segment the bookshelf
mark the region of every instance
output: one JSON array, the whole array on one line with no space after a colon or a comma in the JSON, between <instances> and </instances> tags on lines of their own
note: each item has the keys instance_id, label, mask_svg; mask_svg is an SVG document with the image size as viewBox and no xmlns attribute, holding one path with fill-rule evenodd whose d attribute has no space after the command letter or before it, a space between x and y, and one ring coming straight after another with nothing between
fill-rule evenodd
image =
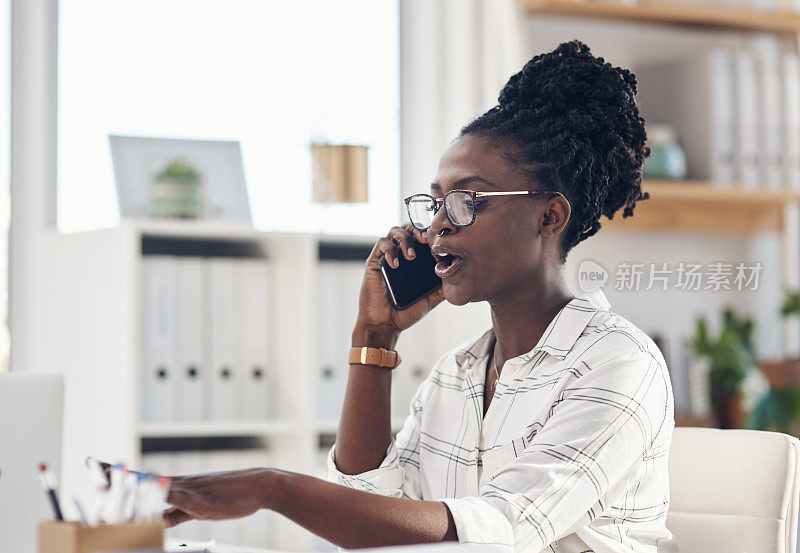
<instances>
[{"instance_id":1,"label":"bookshelf","mask_svg":"<svg viewBox=\"0 0 800 553\"><path fill-rule=\"evenodd\" d=\"M524 0L525 9L528 15L556 15L648 23L686 25L726 29L788 33L800 33L800 12L785 10L764 10L733 6L722 6L702 3L644 2L629 4L617 1L583 0Z\"/></svg>"},{"instance_id":2,"label":"bookshelf","mask_svg":"<svg viewBox=\"0 0 800 553\"><path fill-rule=\"evenodd\" d=\"M320 282L323 264L339 259L359 270L347 274L360 282L365 247L369 252L376 237L261 232L249 226L177 221L123 221L118 227L75 234L48 232L36 246L36 257L47 262L35 275L38 340L46 345L30 353L33 371L60 372L66 376L65 403L69 417L65 418L62 483L66 489L80 488L84 475L83 461L87 455L126 463L136 467L181 474L237 468L237 463L254 463L324 477L324 457L335 437L339 417L326 417L317 412L323 361L319 349ZM269 338L270 417L264 418L216 418L146 421L142 417L144 354L144 304L146 296L144 265L147 256L242 257L257 249L269 265ZM464 310L444 305L429 316L426 331L434 334L441 350L417 356L417 362L429 368L447 347L454 347L453 328L458 328L459 341L483 331L489 319L482 305ZM282 550L307 551L331 548L301 527L271 512L262 517L269 528L268 542L258 545ZM404 358L404 370L394 373L392 429L402 428L411 394L417 385L412 354ZM326 325L341 339L352 330L342 316ZM342 276L335 291L348 296L354 288ZM345 354L349 342L335 345L342 358L339 366L346 376ZM196 458L192 467L174 465L187 456ZM171 537L189 538L180 527Z\"/></svg>"},{"instance_id":3,"label":"bookshelf","mask_svg":"<svg viewBox=\"0 0 800 553\"><path fill-rule=\"evenodd\" d=\"M770 34L782 51L800 53L800 11L792 11L785 2L782 8L766 9L719 2L668 1L578 0L520 0L532 33L541 29L544 36L530 38L536 52L542 44L556 43L560 33L586 41L597 55L599 51L636 72L638 63L678 60L715 48L736 49L749 48ZM687 180L675 182L648 180L642 185L651 198L636 205L634 216L624 219L619 211L613 220L602 217L603 232L616 236L613 243L625 249L628 237L641 233L652 233L656 245L663 237L666 249L678 246L670 238L704 246L708 238L708 258L713 259L715 241L739 244L742 252L754 253L766 245L780 272L775 278L783 288L800 287L800 190L770 189L765 185L749 188L734 184ZM781 327L783 355L795 356L800 345L800 324L784 321ZM762 291L751 301L756 319L766 320L765 311L774 309L779 294L771 289ZM705 417L682 416L678 413L675 420L679 426L710 426L713 422ZM704 310L703 301L698 301L689 307L695 311ZM776 237L778 241L777 259L773 258Z\"/></svg>"}]
</instances>

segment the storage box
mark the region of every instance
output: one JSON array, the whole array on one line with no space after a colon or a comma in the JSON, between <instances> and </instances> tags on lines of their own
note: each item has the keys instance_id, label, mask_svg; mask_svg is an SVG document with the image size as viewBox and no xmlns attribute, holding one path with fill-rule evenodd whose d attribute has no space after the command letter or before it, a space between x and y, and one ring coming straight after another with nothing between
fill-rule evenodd
<instances>
[{"instance_id":1,"label":"storage box","mask_svg":"<svg viewBox=\"0 0 800 553\"><path fill-rule=\"evenodd\" d=\"M91 527L75 522L46 522L39 524L38 531L39 553L90 553L129 550L133 549L163 551L164 535L164 526L162 522L146 523L131 523L119 525L103 525L95 527Z\"/></svg>"},{"instance_id":2,"label":"storage box","mask_svg":"<svg viewBox=\"0 0 800 553\"><path fill-rule=\"evenodd\" d=\"M333 144L311 144L313 167L313 203L363 203L368 201L368 147L359 145Z\"/></svg>"}]
</instances>

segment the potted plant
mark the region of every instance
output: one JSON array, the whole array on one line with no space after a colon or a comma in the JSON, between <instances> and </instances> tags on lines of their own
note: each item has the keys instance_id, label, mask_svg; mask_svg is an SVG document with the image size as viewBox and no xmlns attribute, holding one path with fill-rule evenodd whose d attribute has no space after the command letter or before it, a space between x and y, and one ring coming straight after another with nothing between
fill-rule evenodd
<instances>
[{"instance_id":1,"label":"potted plant","mask_svg":"<svg viewBox=\"0 0 800 553\"><path fill-rule=\"evenodd\" d=\"M712 409L718 428L744 428L745 415L742 405L742 385L750 370L756 366L752 337L754 325L752 319L745 317L738 317L732 308L724 308L722 316L722 327L717 337L710 336L705 317L701 316L696 321L695 333L690 342L692 349L698 357L707 359L709 366L710 389Z\"/></svg>"},{"instance_id":2,"label":"potted plant","mask_svg":"<svg viewBox=\"0 0 800 553\"><path fill-rule=\"evenodd\" d=\"M154 177L151 185L149 210L151 216L160 217L193 218L203 217L205 204L202 189L202 175L189 163L180 159L175 159L169 163Z\"/></svg>"},{"instance_id":3,"label":"potted plant","mask_svg":"<svg viewBox=\"0 0 800 553\"><path fill-rule=\"evenodd\" d=\"M788 358L779 360L763 360L758 363L760 369L769 384L769 389L758 401L755 406L748 422L749 426L756 429L777 431L800 436L800 358ZM800 316L800 290L796 291L786 291L784 303L781 308L781 316L785 319L791 317Z\"/></svg>"}]
</instances>

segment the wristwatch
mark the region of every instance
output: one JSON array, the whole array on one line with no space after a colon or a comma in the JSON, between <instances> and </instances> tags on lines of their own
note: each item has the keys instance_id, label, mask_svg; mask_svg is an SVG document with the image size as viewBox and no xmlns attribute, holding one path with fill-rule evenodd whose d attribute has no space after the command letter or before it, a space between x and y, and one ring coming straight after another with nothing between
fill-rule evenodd
<instances>
[{"instance_id":1,"label":"wristwatch","mask_svg":"<svg viewBox=\"0 0 800 553\"><path fill-rule=\"evenodd\" d=\"M354 347L349 349L348 363L352 364L373 365L393 369L397 367L401 362L401 358L397 351L392 350L388 350L384 348L362 347Z\"/></svg>"}]
</instances>

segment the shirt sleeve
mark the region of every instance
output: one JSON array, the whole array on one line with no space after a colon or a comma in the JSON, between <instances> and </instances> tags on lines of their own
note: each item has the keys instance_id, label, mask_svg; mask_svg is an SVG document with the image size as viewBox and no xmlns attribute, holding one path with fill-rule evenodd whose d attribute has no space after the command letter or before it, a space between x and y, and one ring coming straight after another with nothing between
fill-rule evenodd
<instances>
[{"instance_id":1,"label":"shirt sleeve","mask_svg":"<svg viewBox=\"0 0 800 553\"><path fill-rule=\"evenodd\" d=\"M331 447L327 459L327 479L332 482L359 490L397 498L421 499L421 493L419 479L419 443L421 416L429 384L427 378L417 390L410 404L409 413L396 437L392 439L383 460L378 468L356 475L348 475L339 471L335 459L335 444Z\"/></svg>"},{"instance_id":2,"label":"shirt sleeve","mask_svg":"<svg viewBox=\"0 0 800 553\"><path fill-rule=\"evenodd\" d=\"M555 541L587 525L626 493L630 482L645 473L648 458L667 454L674 422L671 388L666 366L647 351L634 351L603 362L591 369L582 363L577 367L583 374L564 390L555 402L549 418L535 435L526 437L520 449L514 443L510 461L500 466L492 477L479 490L479 496L443 500L453 516L460 542L504 545L520 551L540 551Z\"/></svg>"}]
</instances>

